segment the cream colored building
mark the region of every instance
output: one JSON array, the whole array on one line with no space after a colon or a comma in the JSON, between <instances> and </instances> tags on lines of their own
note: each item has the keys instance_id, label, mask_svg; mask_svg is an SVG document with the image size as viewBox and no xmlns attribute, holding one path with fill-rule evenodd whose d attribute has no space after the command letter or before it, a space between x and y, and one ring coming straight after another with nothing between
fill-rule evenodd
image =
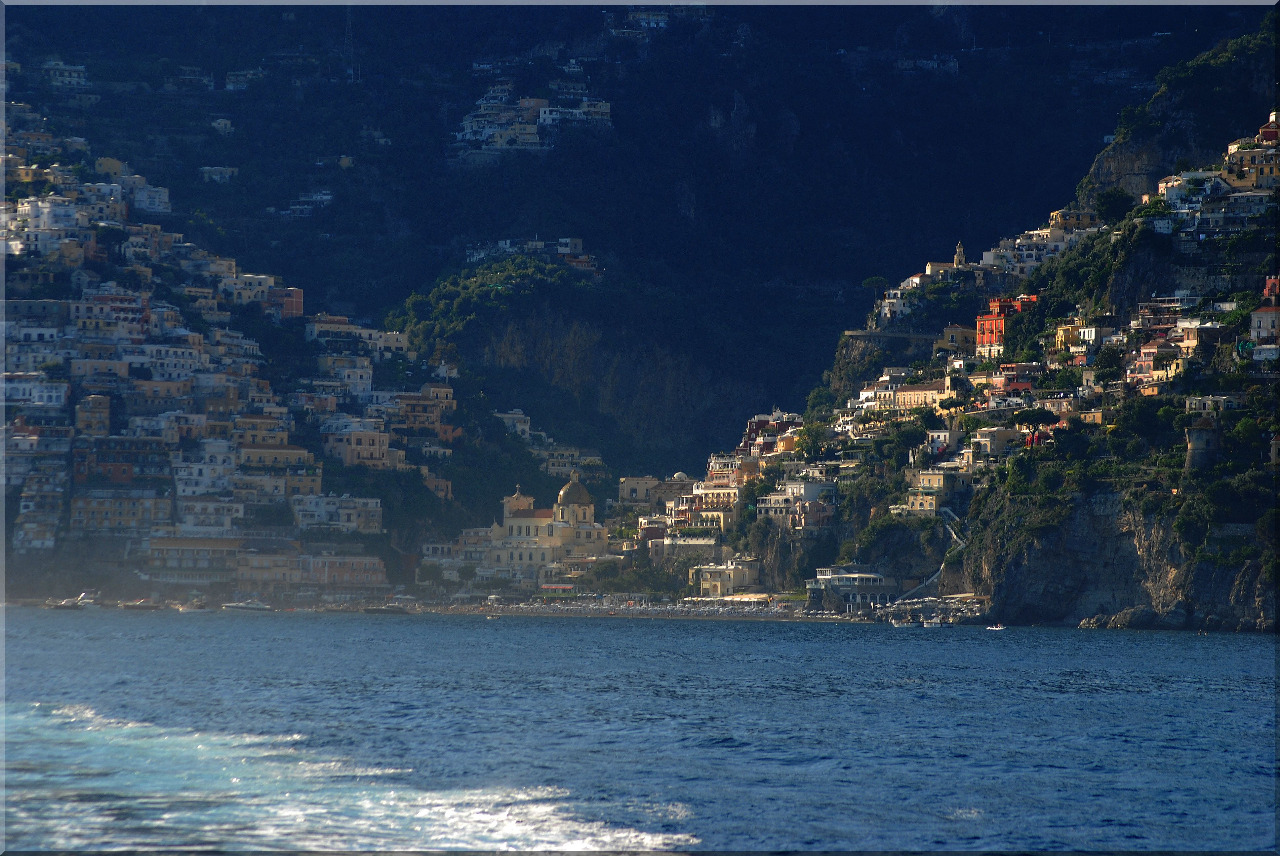
<instances>
[{"instance_id":1,"label":"cream colored building","mask_svg":"<svg viewBox=\"0 0 1280 856\"><path fill-rule=\"evenodd\" d=\"M569 563L579 563L608 555L609 538L605 527L595 521L595 502L575 472L561 490L552 508L536 509L532 497L522 494L518 485L514 494L504 498L502 520L486 528L467 530L452 544L432 546L429 554L424 550L424 557L444 566L446 577L456 579L458 569L465 565L474 566L478 580L508 579L529 590L559 577Z\"/></svg>"},{"instance_id":2,"label":"cream colored building","mask_svg":"<svg viewBox=\"0 0 1280 856\"><path fill-rule=\"evenodd\" d=\"M364 465L376 469L399 469L404 467L405 451L390 447L390 434L380 429L381 421L343 416L338 416L331 419L322 426L321 433L324 455L341 460L344 466Z\"/></svg>"},{"instance_id":3,"label":"cream colored building","mask_svg":"<svg viewBox=\"0 0 1280 856\"><path fill-rule=\"evenodd\" d=\"M690 585L698 585L701 597L724 597L743 592L749 589L758 589L760 582L760 564L758 560L750 559L733 559L723 564L701 565L692 568L690 572Z\"/></svg>"},{"instance_id":4,"label":"cream colored building","mask_svg":"<svg viewBox=\"0 0 1280 856\"><path fill-rule=\"evenodd\" d=\"M604 556L608 550L608 537L605 528L595 521L595 501L575 473L559 493L556 502L551 509L535 509L533 498L522 494L519 489L503 500L503 520L491 526L484 564L497 575L518 579L528 584L547 578L549 566L567 559Z\"/></svg>"}]
</instances>

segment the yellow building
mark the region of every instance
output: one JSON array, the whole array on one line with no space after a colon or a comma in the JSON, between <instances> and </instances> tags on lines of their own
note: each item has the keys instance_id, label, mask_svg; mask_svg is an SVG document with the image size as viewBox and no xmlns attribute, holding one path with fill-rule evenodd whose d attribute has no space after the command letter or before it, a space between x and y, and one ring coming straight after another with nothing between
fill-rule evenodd
<instances>
[{"instance_id":1,"label":"yellow building","mask_svg":"<svg viewBox=\"0 0 1280 856\"><path fill-rule=\"evenodd\" d=\"M1083 325L1079 323L1071 323L1057 326L1055 334L1055 344L1057 351L1065 350L1072 346L1080 344L1080 337L1079 332Z\"/></svg>"},{"instance_id":2,"label":"yellow building","mask_svg":"<svg viewBox=\"0 0 1280 856\"><path fill-rule=\"evenodd\" d=\"M110 434L110 398L102 395L88 395L75 406L76 433L82 435L106 437Z\"/></svg>"},{"instance_id":3,"label":"yellow building","mask_svg":"<svg viewBox=\"0 0 1280 856\"><path fill-rule=\"evenodd\" d=\"M942 334L933 346L934 351L945 351L972 356L975 352L976 346L976 328L968 328L960 325L952 324L943 329Z\"/></svg>"},{"instance_id":4,"label":"yellow building","mask_svg":"<svg viewBox=\"0 0 1280 856\"><path fill-rule=\"evenodd\" d=\"M911 409L917 407L934 407L940 401L950 395L946 380L938 380L922 384L904 385L894 391L894 406L901 410Z\"/></svg>"},{"instance_id":5,"label":"yellow building","mask_svg":"<svg viewBox=\"0 0 1280 856\"><path fill-rule=\"evenodd\" d=\"M722 565L699 565L690 570L690 584L698 586L701 597L725 597L759 587L760 569L758 560L731 560Z\"/></svg>"},{"instance_id":6,"label":"yellow building","mask_svg":"<svg viewBox=\"0 0 1280 856\"><path fill-rule=\"evenodd\" d=\"M398 469L404 467L405 455L404 450L390 448L391 435L376 428L372 420L348 418L333 420L322 429L322 442L324 454L341 460L344 466L367 466L374 469Z\"/></svg>"},{"instance_id":7,"label":"yellow building","mask_svg":"<svg viewBox=\"0 0 1280 856\"><path fill-rule=\"evenodd\" d=\"M1100 225L1096 212L1085 210L1078 210L1063 209L1051 212L1049 224L1051 229L1060 229L1067 231L1096 227Z\"/></svg>"}]
</instances>

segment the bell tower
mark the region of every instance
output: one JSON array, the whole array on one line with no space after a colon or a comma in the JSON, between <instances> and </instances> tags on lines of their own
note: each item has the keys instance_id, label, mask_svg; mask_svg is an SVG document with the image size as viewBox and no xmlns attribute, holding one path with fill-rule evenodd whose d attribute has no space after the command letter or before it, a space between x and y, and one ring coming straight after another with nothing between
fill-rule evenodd
<instances>
[{"instance_id":1,"label":"bell tower","mask_svg":"<svg viewBox=\"0 0 1280 856\"><path fill-rule=\"evenodd\" d=\"M514 494L503 499L503 505L504 523L508 519L516 512L532 511L534 503L533 497L524 495L521 492L520 486L516 485L516 490Z\"/></svg>"}]
</instances>

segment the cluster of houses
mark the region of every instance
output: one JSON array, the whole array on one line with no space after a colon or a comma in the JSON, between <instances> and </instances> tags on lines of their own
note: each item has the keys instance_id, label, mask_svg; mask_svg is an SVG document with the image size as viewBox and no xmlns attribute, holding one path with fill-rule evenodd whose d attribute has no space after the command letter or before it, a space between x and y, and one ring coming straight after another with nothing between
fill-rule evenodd
<instances>
[{"instance_id":1,"label":"cluster of houses","mask_svg":"<svg viewBox=\"0 0 1280 856\"><path fill-rule=\"evenodd\" d=\"M520 151L544 151L552 146L554 133L561 128L571 126L608 129L613 127L610 102L593 96L579 66L574 65L564 77L552 80L546 85L551 97L515 96L513 82L507 79L494 82L476 102L475 109L465 116L454 141L460 150L460 157L485 159L503 152Z\"/></svg>"},{"instance_id":2,"label":"cluster of houses","mask_svg":"<svg viewBox=\"0 0 1280 856\"><path fill-rule=\"evenodd\" d=\"M35 67L24 68L21 62L5 60L5 76L17 76L32 72L41 83L61 92L74 94L100 87L135 89L146 85L139 83L103 83L91 80L85 66L66 63L59 59L50 59ZM218 87L215 75L198 66L182 65L176 67L161 79L161 88L167 92L190 92L213 91ZM263 78L267 72L260 66L253 68L226 72L223 80L225 91L243 91L254 81ZM279 65L285 65L290 58L284 53L271 58ZM95 104L96 100L80 104Z\"/></svg>"},{"instance_id":3,"label":"cluster of houses","mask_svg":"<svg viewBox=\"0 0 1280 856\"><path fill-rule=\"evenodd\" d=\"M493 412L494 416L503 423L508 432L519 437L528 444L531 454L541 461L540 469L549 475L568 478L575 472L588 477L600 475L604 469L604 463L598 451L557 442L543 431L533 429L530 417L517 407L509 412Z\"/></svg>"},{"instance_id":4,"label":"cluster of houses","mask_svg":"<svg viewBox=\"0 0 1280 856\"><path fill-rule=\"evenodd\" d=\"M490 162L504 151L544 151L553 146L555 131L565 127L608 129L613 127L611 105L591 90L588 68L602 58L599 53L578 53L557 66L559 74L546 82L540 95L516 95L513 79L516 72L527 71L530 64L529 56L504 60L478 60L472 63L472 75L493 81L464 118L454 137L462 162ZM670 7L629 7L623 11L604 10L602 35L645 44L676 20L706 21L714 14L703 5ZM560 55L565 45L553 42L535 49L531 54Z\"/></svg>"},{"instance_id":5,"label":"cluster of houses","mask_svg":"<svg viewBox=\"0 0 1280 856\"><path fill-rule=\"evenodd\" d=\"M813 537L835 522L838 464L809 467L795 451L803 421L799 414L776 411L749 419L740 443L731 453L710 455L704 478L694 480L681 471L664 480L650 476L630 476L619 479L617 496L606 503L618 520L634 514L635 531L611 535L609 527L596 521L596 502L582 484L576 466L552 508L539 510L518 490L503 501L503 519L489 527L465 530L455 542L423 545L424 565L438 567L446 578L458 579L463 568L470 569L479 581L506 580L521 590L550 596L575 593L598 562L610 560L632 561L642 549L652 561L676 558L693 559L688 582L706 596L717 598L761 594L760 565L757 559L731 554L723 535L746 514L753 519L766 518L805 537ZM771 493L757 497L746 488L770 464L779 464L784 475ZM495 413L513 432L533 441L538 432L531 432L523 412Z\"/></svg>"},{"instance_id":6,"label":"cluster of houses","mask_svg":"<svg viewBox=\"0 0 1280 856\"><path fill-rule=\"evenodd\" d=\"M57 192L5 203L4 235L7 261L4 365L6 487L20 496L9 542L16 554L42 554L80 541L89 550L129 557L129 564L154 583L283 597L366 597L389 588L382 558L365 553L349 536L383 532L380 499L323 492L324 464L412 471L439 497L451 499L452 486L421 462L447 453L461 432L449 422L456 408L448 365L426 372L416 391L379 390L374 383L374 364L393 357L417 358L403 334L375 329L338 315L304 315L304 294L271 276L240 271L235 259L217 256L137 216L156 208L136 203L146 180L122 182L123 164L100 157L98 181L85 182L55 165L40 172ZM231 327L232 309L252 305L276 320L300 319L317 354L313 371L288 392L275 391L259 371L263 360L259 343ZM9 180L29 181L21 155L10 150L6 163ZM104 281L97 271L119 271L120 281ZM312 440L309 447L295 441L304 426Z\"/></svg>"},{"instance_id":7,"label":"cluster of houses","mask_svg":"<svg viewBox=\"0 0 1280 856\"><path fill-rule=\"evenodd\" d=\"M424 568L437 568L445 578L457 580L468 570L480 581L507 580L520 591L547 596L576 594L598 563L612 560L633 561L641 550L653 561L688 559L688 584L702 598L726 602L764 602L771 596L763 588L760 559L731 551L724 534L742 520L766 520L802 539L812 539L836 524L839 483L853 476L858 460L832 460L808 465L796 448L804 423L801 415L778 410L749 418L739 443L731 452L710 454L703 478L693 478L680 471L669 477L631 476L619 478L617 496L606 501L611 518L602 525L596 522L596 500L587 493L574 471L552 508L539 511L519 490L503 502L503 518L489 527L464 531L455 542L423 545ZM887 604L900 590L900 584L868 569L823 568L831 586L838 587L850 604ZM753 487L768 466L780 473L772 490L760 495ZM497 415L515 432L528 431L527 419L517 412ZM635 523L631 531L617 526L623 520Z\"/></svg>"},{"instance_id":8,"label":"cluster of houses","mask_svg":"<svg viewBox=\"0 0 1280 856\"><path fill-rule=\"evenodd\" d=\"M644 43L650 40L652 34L667 29L673 21L683 19L700 22L710 20L715 13L702 4L692 4L685 6L661 7L628 7L624 13L611 11L604 13L607 30L610 36Z\"/></svg>"},{"instance_id":9,"label":"cluster of houses","mask_svg":"<svg viewBox=\"0 0 1280 856\"><path fill-rule=\"evenodd\" d=\"M1185 367L1183 360L1202 348L1213 348L1224 340L1225 326L1204 314L1229 312L1237 307L1230 301L1210 301L1206 311L1205 288L1178 288L1139 304L1131 319L1075 317L1058 326L1044 350L1053 363L1087 368L1104 345L1115 346L1125 354L1125 380L1147 394L1155 394ZM1157 196L1165 203L1162 212L1138 218L1160 233L1175 235L1178 251L1194 256L1205 240L1228 237L1264 224L1266 217L1276 216L1275 188L1280 185L1275 163L1278 127L1274 111L1255 137L1232 142L1220 170L1187 172L1161 180ZM927 285L940 282L976 282L978 288L1012 290L1035 267L1101 228L1094 212L1065 209L1051 213L1049 226L1002 241L984 254L981 264L966 263L963 246L958 244L953 263L930 263L924 271L885 291L872 318L874 325L887 326L910 315ZM1037 302L1035 294L990 298L988 312L976 317L973 329L954 324L946 328L934 348L958 356L953 368L963 368L964 356L986 363L1004 359L1006 320ZM1237 344L1258 363L1277 359L1272 310L1266 303L1253 314L1248 340ZM882 386L864 391L859 403L861 408L885 406L889 392ZM945 397L951 390L938 390L938 397ZM1002 389L992 382L993 395Z\"/></svg>"},{"instance_id":10,"label":"cluster of houses","mask_svg":"<svg viewBox=\"0 0 1280 856\"><path fill-rule=\"evenodd\" d=\"M1259 226L1276 213L1275 188L1280 187L1276 156L1280 126L1273 111L1255 136L1231 142L1223 156L1223 166L1215 170L1188 171L1161 179L1157 194L1143 196L1144 204L1162 200L1164 209L1137 219L1159 233L1173 235L1177 251L1193 258L1205 241L1231 236ZM1102 229L1096 213L1086 210L1065 209L1051 212L1048 226L1007 238L982 254L981 263L967 263L963 246L959 243L952 263L935 262L885 292L877 304L872 323L884 326L909 316L928 285L941 282L975 281L979 289L1009 291L1041 264ZM1201 296L1184 289L1141 305L1130 328L1137 331L1170 332L1172 339L1192 347L1215 336L1214 324L1183 315L1182 311L1199 305ZM1035 296L992 300L989 313L975 319L976 355L979 360L997 359L1003 355L1004 319L1035 300ZM1085 356L1104 344L1122 344L1123 334L1108 342L1089 338L1093 328L1108 326L1107 318L1093 325L1076 318L1081 338L1069 342L1076 366L1089 363ZM1253 347L1257 361L1276 359L1274 349Z\"/></svg>"},{"instance_id":11,"label":"cluster of houses","mask_svg":"<svg viewBox=\"0 0 1280 856\"><path fill-rule=\"evenodd\" d=\"M813 538L836 523L839 486L861 468L876 441L923 408L944 416L944 428L927 431L923 444L913 451L905 501L889 509L896 514L957 520L951 506L971 493L990 468L1020 449L1049 441L1045 420L1064 424L1073 416L1101 425L1111 418L1104 394L1158 394L1198 349L1217 346L1225 330L1219 322L1188 316L1187 311L1203 303L1198 296L1155 297L1139 305L1131 319L1077 317L1059 325L1044 338L1045 362L1015 362L1005 351L1006 320L1038 303L1035 294L992 298L972 327L950 324L932 343L950 369L941 378L914 382L908 368L887 367L824 426L828 448L840 448L837 456L808 464L798 449L804 424L801 415L779 411L752 417L733 452L711 455L700 480L679 472L668 478L630 476L620 478L611 521L596 523L596 502L583 487L575 470L589 465L585 456L567 456L573 471L552 509L539 510L518 490L503 502L502 519L491 526L466 531L455 542L424 545L423 562L451 579L507 580L520 590L548 595L574 593L599 562L634 557L641 549L653 560L691 558L688 582L702 597L720 600L765 599L759 559L732 553L723 536L745 516L789 529L797 538ZM1049 226L1000 243L977 264L967 264L960 245L952 262L933 264L886 293L876 316L885 323L909 313L913 294L931 283L966 276L987 287L1008 290L1041 263L1102 228L1093 212L1067 210L1052 212ZM917 581L889 579L869 568L852 565L820 569L808 586L811 603L836 595L851 609L886 604ZM1249 338L1255 356L1275 347L1278 279L1267 279L1262 306L1252 313ZM1211 425L1188 430L1188 466L1202 466L1212 459L1216 435ZM1053 366L1081 368L1083 385L1071 390L1038 390L1035 382ZM1109 344L1123 354L1122 376L1110 386L1095 382L1094 358ZM1256 161L1258 181L1268 181L1275 116L1247 149ZM519 410L495 415L535 448L553 446ZM966 433L957 418L967 411L1003 422L1020 410L1037 414L1030 424L990 425ZM1213 413L1239 405L1236 399L1187 398L1187 411ZM756 496L757 481L771 464L780 475L772 492ZM614 526L625 514L635 514L634 533ZM1237 230L1258 223L1248 218L1220 226ZM1221 313L1236 308L1220 300L1212 309Z\"/></svg>"},{"instance_id":12,"label":"cluster of houses","mask_svg":"<svg viewBox=\"0 0 1280 856\"><path fill-rule=\"evenodd\" d=\"M499 258L518 254L551 262L560 263L576 270L599 274L596 258L585 252L582 239L571 237L550 241L535 239L502 239L497 241L473 244L466 247L466 259L469 264L476 264L492 258Z\"/></svg>"},{"instance_id":13,"label":"cluster of houses","mask_svg":"<svg viewBox=\"0 0 1280 856\"><path fill-rule=\"evenodd\" d=\"M1254 137L1243 138L1228 144L1220 169L1188 171L1166 177L1158 183L1158 198L1165 202L1165 212L1146 218L1157 232L1174 235L1179 250L1193 256L1205 240L1229 236L1251 227L1275 208L1274 193L1280 182L1276 155L1280 126L1274 110ZM1155 197L1147 195L1143 202L1151 202Z\"/></svg>"}]
</instances>

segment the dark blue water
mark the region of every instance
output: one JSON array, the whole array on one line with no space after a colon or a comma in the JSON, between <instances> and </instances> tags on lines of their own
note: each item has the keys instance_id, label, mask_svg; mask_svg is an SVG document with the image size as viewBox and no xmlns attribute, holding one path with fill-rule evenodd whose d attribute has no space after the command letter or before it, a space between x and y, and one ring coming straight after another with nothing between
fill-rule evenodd
<instances>
[{"instance_id":1,"label":"dark blue water","mask_svg":"<svg viewBox=\"0 0 1280 856\"><path fill-rule=\"evenodd\" d=\"M1276 844L1275 637L1028 629L897 629L881 626L757 622L460 616L79 612L8 608L6 619L6 843L11 849L121 847L320 848L907 849L1274 849Z\"/></svg>"}]
</instances>

